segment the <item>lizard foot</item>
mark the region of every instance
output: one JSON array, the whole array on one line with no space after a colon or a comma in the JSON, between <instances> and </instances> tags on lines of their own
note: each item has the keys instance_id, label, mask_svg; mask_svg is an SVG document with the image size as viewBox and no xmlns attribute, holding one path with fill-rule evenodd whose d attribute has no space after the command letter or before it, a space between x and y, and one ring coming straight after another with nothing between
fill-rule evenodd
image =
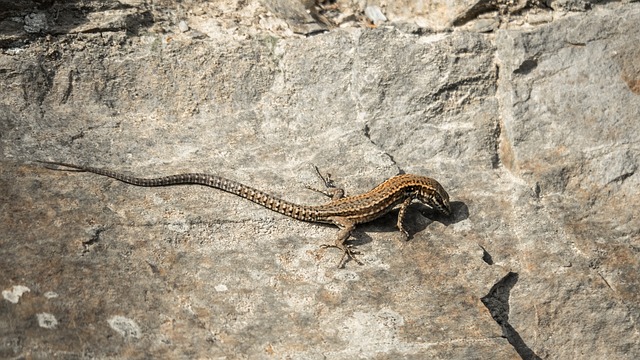
<instances>
[{"instance_id":1,"label":"lizard foot","mask_svg":"<svg viewBox=\"0 0 640 360\"><path fill-rule=\"evenodd\" d=\"M336 248L343 251L343 254L338 264L338 268L343 268L345 263L346 263L346 259L350 259L354 261L360 265L364 265L361 261L356 258L356 255L362 255L362 253L354 250L354 247L351 245L340 245L342 246L331 244L324 244L319 247L323 249L330 248Z\"/></svg>"}]
</instances>

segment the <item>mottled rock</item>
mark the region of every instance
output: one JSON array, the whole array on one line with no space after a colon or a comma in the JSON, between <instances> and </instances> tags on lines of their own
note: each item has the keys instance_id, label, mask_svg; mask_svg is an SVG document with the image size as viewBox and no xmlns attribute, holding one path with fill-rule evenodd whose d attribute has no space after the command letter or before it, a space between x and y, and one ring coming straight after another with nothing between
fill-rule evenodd
<instances>
[{"instance_id":1,"label":"mottled rock","mask_svg":"<svg viewBox=\"0 0 640 360\"><path fill-rule=\"evenodd\" d=\"M500 31L496 40L501 73L498 90L502 110L500 157L506 169L534 191L529 199L522 195L519 217L527 224L518 252L527 252L527 267L534 270L523 285L539 292L536 302L526 293L513 297L511 306L520 303L519 321L522 336L531 338L541 333L554 334L565 332L569 323L574 339L541 340L539 355L557 354L561 357L574 357L578 347L592 358L621 357L625 354L638 354L637 318L631 314L640 312L637 276L640 272L639 234L640 224L635 209L639 206L637 166L640 159L640 128L636 117L640 112L640 99L634 85L639 76L636 65L640 49L637 25L640 20L640 7L631 6L586 16L572 16L526 32L516 30ZM545 252L540 243L549 243Z\"/></svg>"},{"instance_id":2,"label":"mottled rock","mask_svg":"<svg viewBox=\"0 0 640 360\"><path fill-rule=\"evenodd\" d=\"M273 358L311 359L394 358L436 359L591 358L624 359L639 357L640 225L633 211L638 208L639 106L640 7L637 3L596 5L591 10L559 14L547 9L543 21L527 15L525 6L477 19L473 2L431 16L448 29L462 12L465 26L451 32L421 31L424 18L407 10L401 27L395 27L399 9L378 4L389 21L374 30L356 21L343 28L326 27L308 13L310 5L281 0L265 2L153 3L133 1L84 3L42 3L37 12L46 15L47 26L36 32L25 32L25 18L35 7L6 7L8 31L0 33L0 285L0 357L157 358ZM436 177L451 194L454 216L445 220L424 206L412 205L405 222L414 238L404 243L395 228L396 212L359 227L352 237L365 265L350 263L338 270L339 252L318 247L335 239L336 227L297 222L231 195L203 187L140 188L88 173L52 171L32 161L40 159L91 164L146 177L194 171L220 174L298 203L317 204L328 200L304 186L321 187L312 164L327 172L351 194L361 193L400 171ZM315 37L316 31L293 31L297 23L328 31ZM361 15L356 5L330 11ZM182 20L190 29L179 31Z\"/></svg>"}]
</instances>

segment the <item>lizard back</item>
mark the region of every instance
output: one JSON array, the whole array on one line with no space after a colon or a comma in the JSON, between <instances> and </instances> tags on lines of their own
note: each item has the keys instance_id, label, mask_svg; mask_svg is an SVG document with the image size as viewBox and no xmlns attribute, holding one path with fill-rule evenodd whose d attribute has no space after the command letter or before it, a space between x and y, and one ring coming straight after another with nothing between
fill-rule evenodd
<instances>
[{"instance_id":1,"label":"lizard back","mask_svg":"<svg viewBox=\"0 0 640 360\"><path fill-rule=\"evenodd\" d=\"M448 194L436 180L428 177L410 174L403 174L392 177L381 183L368 192L357 195L342 198L323 205L310 206L311 210L316 210L322 218L337 216L349 218L356 223L364 223L375 219L387 213L410 196L442 199L444 203L442 209L437 205L435 210L441 210L446 213L449 206ZM426 204L432 206L433 199L426 202Z\"/></svg>"},{"instance_id":2,"label":"lizard back","mask_svg":"<svg viewBox=\"0 0 640 360\"><path fill-rule=\"evenodd\" d=\"M147 187L155 187L192 184L208 186L233 194L251 201L271 210L295 219L310 222L333 223L336 217L345 218L356 224L371 221L389 212L397 205L405 201L408 197L419 198L429 205L449 214L448 195L438 182L428 177L406 174L395 176L383 182L370 191L362 194L341 198L322 205L302 205L287 201L262 191L235 181L214 175L201 173L188 173L152 178L141 178L105 169L59 162L47 162L41 161L45 164L68 167L80 171L89 172L108 177L133 185Z\"/></svg>"}]
</instances>

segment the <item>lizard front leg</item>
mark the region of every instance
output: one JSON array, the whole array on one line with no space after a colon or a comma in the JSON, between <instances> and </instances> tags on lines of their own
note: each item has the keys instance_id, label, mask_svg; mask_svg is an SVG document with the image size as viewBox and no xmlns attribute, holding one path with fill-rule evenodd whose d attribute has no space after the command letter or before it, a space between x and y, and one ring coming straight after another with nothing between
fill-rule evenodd
<instances>
[{"instance_id":1,"label":"lizard front leg","mask_svg":"<svg viewBox=\"0 0 640 360\"><path fill-rule=\"evenodd\" d=\"M318 192L327 196L333 201L343 198L346 192L341 188L336 187L334 182L331 178L331 174L327 173L326 177L322 175L320 171L317 166L314 166L317 175L322 181L325 187L325 190L321 190L308 186L306 186L307 189Z\"/></svg>"},{"instance_id":2,"label":"lizard front leg","mask_svg":"<svg viewBox=\"0 0 640 360\"><path fill-rule=\"evenodd\" d=\"M334 224L340 228L340 230L334 244L329 244L321 245L321 248L336 248L340 249L343 253L338 265L338 268L342 268L345 262L347 257L351 259L360 265L363 265L363 263L357 259L355 255L361 255L361 253L353 250L353 246L345 244L351 233L355 228L355 224L353 221L343 217L335 217L330 219Z\"/></svg>"},{"instance_id":3,"label":"lizard front leg","mask_svg":"<svg viewBox=\"0 0 640 360\"><path fill-rule=\"evenodd\" d=\"M413 199L413 197L409 196L401 203L398 215L397 222L397 227L400 231L401 232L404 239L404 240L408 240L409 239L409 235L408 231L404 228L403 223L407 208L411 203Z\"/></svg>"}]
</instances>

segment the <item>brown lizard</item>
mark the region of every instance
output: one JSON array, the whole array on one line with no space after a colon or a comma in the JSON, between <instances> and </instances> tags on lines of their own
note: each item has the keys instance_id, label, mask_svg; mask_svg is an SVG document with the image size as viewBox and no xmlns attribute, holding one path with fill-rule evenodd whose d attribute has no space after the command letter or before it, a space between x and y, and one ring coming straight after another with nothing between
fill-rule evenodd
<instances>
[{"instance_id":1,"label":"brown lizard","mask_svg":"<svg viewBox=\"0 0 640 360\"><path fill-rule=\"evenodd\" d=\"M345 243L357 224L365 223L378 218L400 205L397 221L397 226L406 240L410 236L403 226L403 221L407 208L414 199L447 216L452 214L448 194L438 182L431 178L417 175L405 174L395 176L383 182L368 192L359 195L344 197L344 190L335 187L329 174L325 180L316 167L318 174L330 191L319 191L332 198L331 202L321 205L301 205L286 201L264 192L234 181L214 175L198 173L189 173L153 178L140 178L104 169L59 162L38 161L43 164L67 167L74 170L47 167L54 170L61 170L89 172L109 177L132 185L148 187L194 184L204 185L225 191L249 200L271 210L298 220L336 225L340 230L334 244L321 246L338 248L344 253L337 267L342 267L346 257L362 265L355 255L360 255L351 246Z\"/></svg>"}]
</instances>

